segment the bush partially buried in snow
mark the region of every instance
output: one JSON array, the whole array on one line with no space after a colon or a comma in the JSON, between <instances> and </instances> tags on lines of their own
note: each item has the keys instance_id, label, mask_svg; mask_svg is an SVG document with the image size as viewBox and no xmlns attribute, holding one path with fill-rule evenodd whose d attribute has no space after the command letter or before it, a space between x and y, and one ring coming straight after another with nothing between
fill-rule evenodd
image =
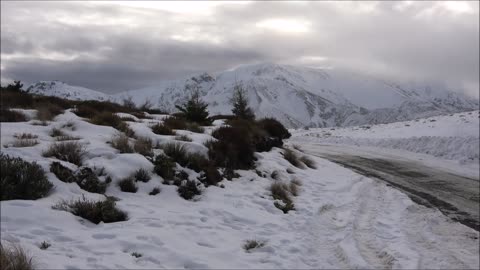
<instances>
[{"instance_id":1,"label":"bush partially buried in snow","mask_svg":"<svg viewBox=\"0 0 480 270\"><path fill-rule=\"evenodd\" d=\"M116 207L115 201L111 199L107 199L103 201L95 201L87 200L84 196L82 199L67 201L62 201L52 207L53 209L66 211L83 218L88 220L95 224L97 224L101 222L108 223L123 221L127 220L128 216L124 211L120 210Z\"/></svg>"},{"instance_id":2,"label":"bush partially buried in snow","mask_svg":"<svg viewBox=\"0 0 480 270\"><path fill-rule=\"evenodd\" d=\"M83 145L77 142L58 142L60 143L55 143L50 146L43 154L44 157L54 157L58 159L72 163L79 166L82 164L82 161L85 154L85 149Z\"/></svg>"},{"instance_id":3,"label":"bush partially buried in snow","mask_svg":"<svg viewBox=\"0 0 480 270\"><path fill-rule=\"evenodd\" d=\"M1 200L9 200L20 199L35 200L44 197L48 195L53 186L48 180L43 169L37 164L27 162L20 158L14 158L0 153L1 170L0 175L0 196Z\"/></svg>"}]
</instances>

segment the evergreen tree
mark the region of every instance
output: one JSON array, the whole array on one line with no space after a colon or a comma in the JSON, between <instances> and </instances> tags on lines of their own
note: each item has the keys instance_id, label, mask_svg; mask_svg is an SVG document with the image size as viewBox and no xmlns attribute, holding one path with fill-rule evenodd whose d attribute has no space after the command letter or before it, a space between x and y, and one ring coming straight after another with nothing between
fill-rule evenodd
<instances>
[{"instance_id":1,"label":"evergreen tree","mask_svg":"<svg viewBox=\"0 0 480 270\"><path fill-rule=\"evenodd\" d=\"M180 106L176 104L176 108L181 111L183 115L187 120L201 124L209 124L209 118L208 120L209 113L207 109L208 105L200 99L200 92L198 88L199 87L195 87L192 92L191 96L187 102Z\"/></svg>"},{"instance_id":2,"label":"evergreen tree","mask_svg":"<svg viewBox=\"0 0 480 270\"><path fill-rule=\"evenodd\" d=\"M238 118L248 120L254 120L255 116L252 110L248 105L248 99L246 91L245 91L241 85L237 84L236 84L234 88L233 96L232 99L233 107L232 111L234 115Z\"/></svg>"}]
</instances>

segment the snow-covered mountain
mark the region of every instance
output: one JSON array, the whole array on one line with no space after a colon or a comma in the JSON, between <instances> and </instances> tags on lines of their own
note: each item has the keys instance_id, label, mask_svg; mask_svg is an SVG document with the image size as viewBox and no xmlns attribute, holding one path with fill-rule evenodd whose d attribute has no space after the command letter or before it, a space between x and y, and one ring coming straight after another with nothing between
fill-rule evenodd
<instances>
[{"instance_id":1,"label":"snow-covered mountain","mask_svg":"<svg viewBox=\"0 0 480 270\"><path fill-rule=\"evenodd\" d=\"M25 90L28 92L34 94L50 96L55 96L72 100L98 100L102 101L111 99L110 96L101 92L78 86L72 86L60 81L40 81L30 86Z\"/></svg>"},{"instance_id":2,"label":"snow-covered mountain","mask_svg":"<svg viewBox=\"0 0 480 270\"><path fill-rule=\"evenodd\" d=\"M235 84L241 84L248 93L250 104L258 117L275 117L288 126L296 128L305 126L314 127L343 126L393 122L437 115L478 109L479 105L478 101L457 92L449 91L444 85L431 83L404 83L388 81L344 70L330 69L320 69L267 63L262 64L243 66L236 69L212 74L204 73L172 81L166 81L146 88L128 91L110 96L111 100L119 102L126 98L131 98L137 105L148 101L155 107L171 112L175 111L175 105L185 101L193 89L198 88L209 105L209 111L213 114L229 114L231 110L230 100ZM61 93L61 88L53 88ZM67 94L72 91L67 87ZM34 85L30 91L37 89ZM45 91L52 95L51 91Z\"/></svg>"}]
</instances>

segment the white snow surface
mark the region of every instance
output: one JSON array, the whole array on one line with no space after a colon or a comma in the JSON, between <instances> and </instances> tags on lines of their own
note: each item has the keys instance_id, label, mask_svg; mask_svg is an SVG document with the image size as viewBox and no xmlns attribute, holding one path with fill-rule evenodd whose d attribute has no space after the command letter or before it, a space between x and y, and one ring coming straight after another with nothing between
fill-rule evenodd
<instances>
[{"instance_id":1,"label":"white snow surface","mask_svg":"<svg viewBox=\"0 0 480 270\"><path fill-rule=\"evenodd\" d=\"M36 162L44 168L55 189L48 197L37 200L14 200L1 202L1 240L3 244L17 243L23 246L34 259L39 269L196 269L200 268L233 269L382 268L479 269L479 233L471 228L451 221L436 210L415 204L406 195L379 182L362 176L323 159L311 156L317 165L318 169L298 169L283 159L280 149L258 154L257 169L266 177L260 177L253 171L239 171L241 177L232 181L222 180L223 188L211 186L193 201L187 201L178 196L175 186L162 185L160 177L153 174L149 183L138 182L138 193L122 193L115 183L141 167L151 171L152 165L144 156L136 154L121 154L107 143L117 131L110 127L92 125L67 110L45 126L34 125L30 122L1 123L1 152ZM83 197L99 200L104 196L86 192L73 183L64 183L49 172L49 165L55 158L45 158L40 154L54 141L48 134L52 127L60 128L70 135L80 137L88 152L85 165L99 169L103 167L113 179L105 194L119 197L118 207L129 214L128 221L96 225L64 211L54 210L50 207L63 199L69 200ZM301 181L300 194L294 200L296 210L285 214L274 206L268 187L275 181L289 182L294 179ZM147 136L160 143L171 141L173 137L153 134L148 127L166 116L155 115L155 119L128 122L137 135ZM17 148L3 146L14 140L13 134L27 132L38 135L39 144L33 147ZM206 134L192 134L185 130L194 141L188 144L199 149L213 127L208 127ZM246 252L242 247L246 240L265 241L265 246ZM163 190L155 196L149 196L148 192L157 185ZM44 240L52 246L42 251L39 246ZM274 171L278 171L278 179L274 181L271 176ZM133 251L143 255L139 258L132 256ZM76 165L61 162L72 169ZM74 128L63 126L73 123ZM191 172L190 177L194 179L195 173Z\"/></svg>"},{"instance_id":2,"label":"white snow surface","mask_svg":"<svg viewBox=\"0 0 480 270\"><path fill-rule=\"evenodd\" d=\"M463 163L471 163L478 164L479 160L479 123L480 111L473 111L447 115L386 124L357 126L353 127L300 130L293 131L292 141L299 143L306 141L328 144L363 146L371 146L385 148L405 150L418 153L422 153L431 155L445 159L454 160Z\"/></svg>"}]
</instances>

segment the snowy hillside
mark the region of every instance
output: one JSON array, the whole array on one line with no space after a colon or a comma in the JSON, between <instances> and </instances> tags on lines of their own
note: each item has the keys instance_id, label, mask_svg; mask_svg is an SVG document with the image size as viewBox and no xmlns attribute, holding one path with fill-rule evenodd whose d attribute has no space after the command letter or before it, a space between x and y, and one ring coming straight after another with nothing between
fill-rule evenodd
<instances>
[{"instance_id":1,"label":"snowy hillside","mask_svg":"<svg viewBox=\"0 0 480 270\"><path fill-rule=\"evenodd\" d=\"M273 116L289 127L295 128L308 126L315 127L347 126L367 124L388 123L463 111L477 110L479 105L478 100L472 99L456 92L451 92L442 85L434 83L408 83L390 82L369 76L336 69L317 69L267 63L239 67L238 69L211 74L204 73L172 81L165 81L147 88L129 91L110 96L91 90L55 83L40 83L29 88L30 92L49 95L55 95L73 99L109 99L118 102L130 97L138 106L148 101L155 107L171 112L175 111L175 105L184 101L191 93L192 89L200 90L212 114L231 114L230 100L235 83L240 84L247 90L251 106L259 118Z\"/></svg>"},{"instance_id":2,"label":"snowy hillside","mask_svg":"<svg viewBox=\"0 0 480 270\"><path fill-rule=\"evenodd\" d=\"M55 96L72 100L98 100L102 101L109 100L110 96L101 92L78 86L72 86L60 81L44 81L33 84L26 89L27 92L34 94L50 96Z\"/></svg>"},{"instance_id":3,"label":"snowy hillside","mask_svg":"<svg viewBox=\"0 0 480 270\"><path fill-rule=\"evenodd\" d=\"M351 269L355 268L408 269L426 268L439 269L479 269L479 232L450 220L439 211L416 204L405 194L381 182L360 175L319 157L309 156L316 168L292 166L281 154L284 150L275 147L271 152L256 153L256 170L238 170L239 176L231 181L224 179L217 185L199 187L203 192L192 200L186 200L177 195L177 186L166 183L162 177L152 172L153 165L149 159L137 153L123 153L112 147L112 140L119 132L112 127L95 125L67 110L51 121L40 124L36 121L1 123L1 153L38 163L43 169L54 188L46 197L35 200L6 200L1 202L1 240L3 245L18 244L32 257L38 269L311 269ZM52 162L59 162L72 170L80 168L75 164L42 154L60 140L79 142L85 149L83 168L91 168L103 182L112 177L104 195L86 191L74 182L62 181L51 170ZM178 141L175 136L154 134L150 127L154 124L164 122L165 115L149 115L145 120L126 114L119 114L136 135L150 138L155 145L175 141L197 151L206 150L202 143L210 139L212 130L223 124L219 120L213 126L205 127L205 133L195 133L185 130L177 130L177 134L189 136L192 142ZM117 207L129 216L125 221L95 224L72 213L51 208L63 200L105 200L106 196L114 196ZM270 190L272 183L294 184L299 189L294 199L295 209L285 214L274 206L275 201ZM463 121L476 121L478 128L478 111L466 117L436 118L437 122L410 122L424 135L431 134L427 126L436 124L442 129L459 127ZM151 177L148 181L136 181L137 192L122 192L119 185L122 180L141 168L147 170ZM397 132L389 132L386 126L372 127L371 134L377 134L381 137L401 133L407 123L395 124ZM186 171L188 179L195 179L198 174L175 163L176 168ZM246 241L256 241L260 245L250 249L245 248ZM19 110L35 119L36 110ZM20 134L26 133L32 135L22 143ZM165 151L156 147L154 151L157 156ZM154 188L159 188L159 194L149 195ZM336 130L339 134L349 134L346 130ZM293 150L298 156L307 154ZM139 140L130 137L130 143Z\"/></svg>"},{"instance_id":4,"label":"snowy hillside","mask_svg":"<svg viewBox=\"0 0 480 270\"><path fill-rule=\"evenodd\" d=\"M386 124L357 126L341 128L326 128L294 131L292 141L296 141L301 142L306 141L330 144L343 144L361 146L373 146L387 148L401 149L419 153L423 153L428 154L446 159L456 160L461 162L478 163L479 157L479 125L480 111L472 111L447 115Z\"/></svg>"}]
</instances>

